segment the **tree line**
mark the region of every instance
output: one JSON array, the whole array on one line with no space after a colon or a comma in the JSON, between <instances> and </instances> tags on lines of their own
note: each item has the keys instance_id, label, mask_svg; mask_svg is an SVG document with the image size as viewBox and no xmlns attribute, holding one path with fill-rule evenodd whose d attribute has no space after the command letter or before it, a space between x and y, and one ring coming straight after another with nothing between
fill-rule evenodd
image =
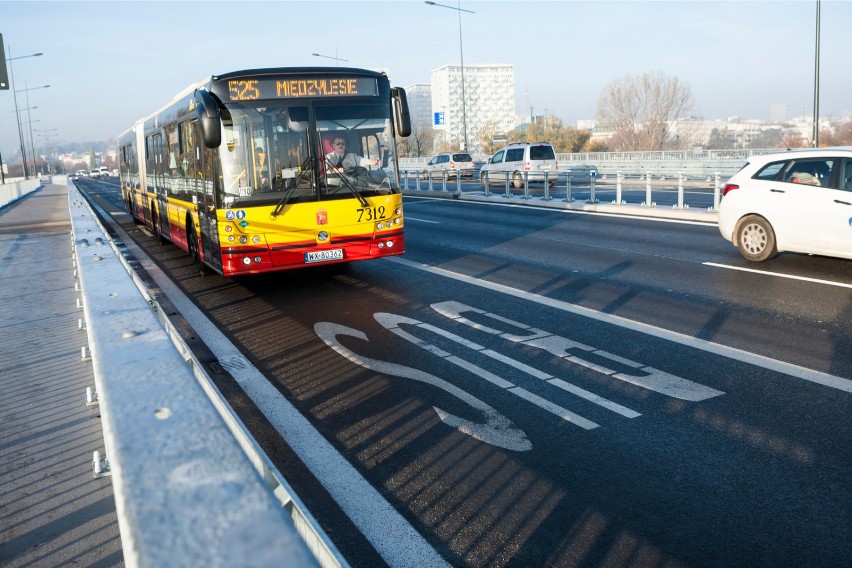
<instances>
[{"instance_id":1,"label":"tree line","mask_svg":"<svg viewBox=\"0 0 852 568\"><path fill-rule=\"evenodd\" d=\"M717 128L710 131L709 139L700 139L686 132L675 132L676 124L686 125L695 107L690 86L676 77L669 77L659 71L621 77L608 84L602 91L597 104L596 119L600 129L611 134L604 140L593 139L590 131L565 126L558 117L549 116L523 127L505 133L494 123L487 124L476 133L484 154L492 154L508 142L550 142L558 153L678 150L700 146L706 149L729 149L739 144L732 142L733 133ZM400 152L402 156L424 156L437 152L458 151L458 144L440 140L441 134L427 122L414 125L412 136L401 143ZM810 146L810 142L796 133L780 128L767 128L748 142L740 143L738 147L763 148L789 148ZM852 122L848 121L831 130L819 132L819 146L852 145Z\"/></svg>"}]
</instances>

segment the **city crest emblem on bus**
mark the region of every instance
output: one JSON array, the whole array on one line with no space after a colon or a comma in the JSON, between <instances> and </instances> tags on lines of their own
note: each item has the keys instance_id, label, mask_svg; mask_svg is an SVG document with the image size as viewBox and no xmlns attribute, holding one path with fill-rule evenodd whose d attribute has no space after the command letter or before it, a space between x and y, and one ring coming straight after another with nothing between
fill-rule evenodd
<instances>
[{"instance_id":1,"label":"city crest emblem on bus","mask_svg":"<svg viewBox=\"0 0 852 568\"><path fill-rule=\"evenodd\" d=\"M324 225L328 223L328 215L326 209L319 209L316 213L316 220L318 225Z\"/></svg>"}]
</instances>

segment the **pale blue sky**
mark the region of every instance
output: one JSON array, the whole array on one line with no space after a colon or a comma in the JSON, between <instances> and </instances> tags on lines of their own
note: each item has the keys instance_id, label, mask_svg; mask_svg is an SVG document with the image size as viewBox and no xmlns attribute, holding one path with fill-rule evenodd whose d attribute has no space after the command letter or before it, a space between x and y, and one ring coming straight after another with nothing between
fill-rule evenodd
<instances>
[{"instance_id":1,"label":"pale blue sky","mask_svg":"<svg viewBox=\"0 0 852 568\"><path fill-rule=\"evenodd\" d=\"M0 32L13 58L43 51L44 56L13 61L16 91L48 84L52 87L18 94L21 109L29 95L34 130L59 129L52 141L91 141L114 137L138 118L160 108L183 88L210 75L246 68L335 64L334 60L312 57L315 52L350 60L342 65L385 69L396 86L430 82L432 69L459 61L459 28L456 10L426 5L421 0L276 2L207 1L203 2L0 2ZM462 14L465 64L510 64L515 67L517 111L556 115L572 126L578 119L593 118L600 93L607 84L625 75L659 71L688 83L692 91L697 115L710 119L736 115L768 120L772 104L787 104L787 116L812 115L813 99L816 0L761 1L531 1L465 0L460 5L476 14ZM852 1L822 0L820 115L852 113L852 73L849 62L852 51ZM10 157L19 145L11 91L0 91L0 152ZM456 6L456 0L439 2Z\"/></svg>"}]
</instances>

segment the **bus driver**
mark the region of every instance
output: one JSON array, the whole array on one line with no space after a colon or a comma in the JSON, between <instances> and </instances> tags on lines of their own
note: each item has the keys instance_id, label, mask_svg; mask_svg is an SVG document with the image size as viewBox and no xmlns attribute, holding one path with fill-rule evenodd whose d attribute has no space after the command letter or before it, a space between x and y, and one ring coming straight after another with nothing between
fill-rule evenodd
<instances>
[{"instance_id":1,"label":"bus driver","mask_svg":"<svg viewBox=\"0 0 852 568\"><path fill-rule=\"evenodd\" d=\"M339 170L342 169L350 169L359 166L365 167L369 165L380 166L382 160L364 158L352 152L346 154L346 141L341 137L334 137L332 143L333 151L326 156L326 161L329 166Z\"/></svg>"}]
</instances>

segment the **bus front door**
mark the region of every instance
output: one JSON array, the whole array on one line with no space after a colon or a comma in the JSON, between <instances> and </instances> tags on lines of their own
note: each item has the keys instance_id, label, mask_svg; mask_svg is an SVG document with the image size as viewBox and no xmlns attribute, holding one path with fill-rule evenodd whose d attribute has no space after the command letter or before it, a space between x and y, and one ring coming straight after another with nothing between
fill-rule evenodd
<instances>
[{"instance_id":1,"label":"bus front door","mask_svg":"<svg viewBox=\"0 0 852 568\"><path fill-rule=\"evenodd\" d=\"M205 147L204 156L202 182L198 196L198 211L201 245L204 261L215 269L221 272L222 266L215 199L216 191L216 185L220 183L218 173L219 169L217 162L218 155L211 149Z\"/></svg>"}]
</instances>

